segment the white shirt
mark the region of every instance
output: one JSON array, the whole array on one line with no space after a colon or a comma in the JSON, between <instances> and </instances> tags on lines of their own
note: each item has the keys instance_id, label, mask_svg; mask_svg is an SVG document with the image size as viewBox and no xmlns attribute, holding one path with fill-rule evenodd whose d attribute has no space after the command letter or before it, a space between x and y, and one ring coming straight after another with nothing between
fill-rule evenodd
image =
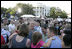
<instances>
[{"instance_id":1,"label":"white shirt","mask_svg":"<svg viewBox=\"0 0 72 49\"><path fill-rule=\"evenodd\" d=\"M15 24L9 24L8 28L9 26L9 31L15 30L16 26L15 28Z\"/></svg>"}]
</instances>

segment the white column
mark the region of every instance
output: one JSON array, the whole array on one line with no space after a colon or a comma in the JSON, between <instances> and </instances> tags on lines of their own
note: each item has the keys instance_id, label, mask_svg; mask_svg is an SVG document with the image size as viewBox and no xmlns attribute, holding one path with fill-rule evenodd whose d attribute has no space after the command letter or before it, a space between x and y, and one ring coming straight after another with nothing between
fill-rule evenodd
<instances>
[{"instance_id":1,"label":"white column","mask_svg":"<svg viewBox=\"0 0 72 49\"><path fill-rule=\"evenodd\" d=\"M36 17L37 15L37 6L36 8Z\"/></svg>"},{"instance_id":2,"label":"white column","mask_svg":"<svg viewBox=\"0 0 72 49\"><path fill-rule=\"evenodd\" d=\"M44 8L44 17L45 15L45 6Z\"/></svg>"},{"instance_id":3,"label":"white column","mask_svg":"<svg viewBox=\"0 0 72 49\"><path fill-rule=\"evenodd\" d=\"M40 15L40 6L39 8L39 17Z\"/></svg>"}]
</instances>

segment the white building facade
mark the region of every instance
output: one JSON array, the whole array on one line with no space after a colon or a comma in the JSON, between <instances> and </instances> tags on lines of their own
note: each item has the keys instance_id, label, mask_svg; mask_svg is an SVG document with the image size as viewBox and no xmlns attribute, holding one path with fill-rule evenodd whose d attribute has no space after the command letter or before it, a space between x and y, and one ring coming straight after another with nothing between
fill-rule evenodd
<instances>
[{"instance_id":1,"label":"white building facade","mask_svg":"<svg viewBox=\"0 0 72 49\"><path fill-rule=\"evenodd\" d=\"M49 14L50 12L50 7L48 7L40 3L39 2L36 6L32 6L35 8L33 9L35 12L35 16L39 16L43 17L51 15Z\"/></svg>"}]
</instances>

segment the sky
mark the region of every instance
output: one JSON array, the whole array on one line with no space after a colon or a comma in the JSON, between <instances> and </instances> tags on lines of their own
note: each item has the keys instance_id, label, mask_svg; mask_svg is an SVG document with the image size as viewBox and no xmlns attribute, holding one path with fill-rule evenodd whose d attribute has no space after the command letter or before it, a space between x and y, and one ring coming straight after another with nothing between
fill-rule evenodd
<instances>
[{"instance_id":1,"label":"sky","mask_svg":"<svg viewBox=\"0 0 72 49\"><path fill-rule=\"evenodd\" d=\"M65 12L69 14L70 12L71 14L71 1L1 1L1 7L10 8L11 8L15 7L17 3L26 3L27 4L28 3L34 5L32 6L36 6L37 3L41 3L47 6L52 7L58 7L62 10L67 11Z\"/></svg>"}]
</instances>

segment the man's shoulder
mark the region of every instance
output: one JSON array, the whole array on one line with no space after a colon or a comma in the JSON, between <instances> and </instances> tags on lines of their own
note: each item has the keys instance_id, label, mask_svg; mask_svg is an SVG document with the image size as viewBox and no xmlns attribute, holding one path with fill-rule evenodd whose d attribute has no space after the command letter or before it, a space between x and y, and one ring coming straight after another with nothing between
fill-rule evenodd
<instances>
[{"instance_id":1,"label":"man's shoulder","mask_svg":"<svg viewBox=\"0 0 72 49\"><path fill-rule=\"evenodd\" d=\"M52 36L57 40L61 40L59 36Z\"/></svg>"}]
</instances>

